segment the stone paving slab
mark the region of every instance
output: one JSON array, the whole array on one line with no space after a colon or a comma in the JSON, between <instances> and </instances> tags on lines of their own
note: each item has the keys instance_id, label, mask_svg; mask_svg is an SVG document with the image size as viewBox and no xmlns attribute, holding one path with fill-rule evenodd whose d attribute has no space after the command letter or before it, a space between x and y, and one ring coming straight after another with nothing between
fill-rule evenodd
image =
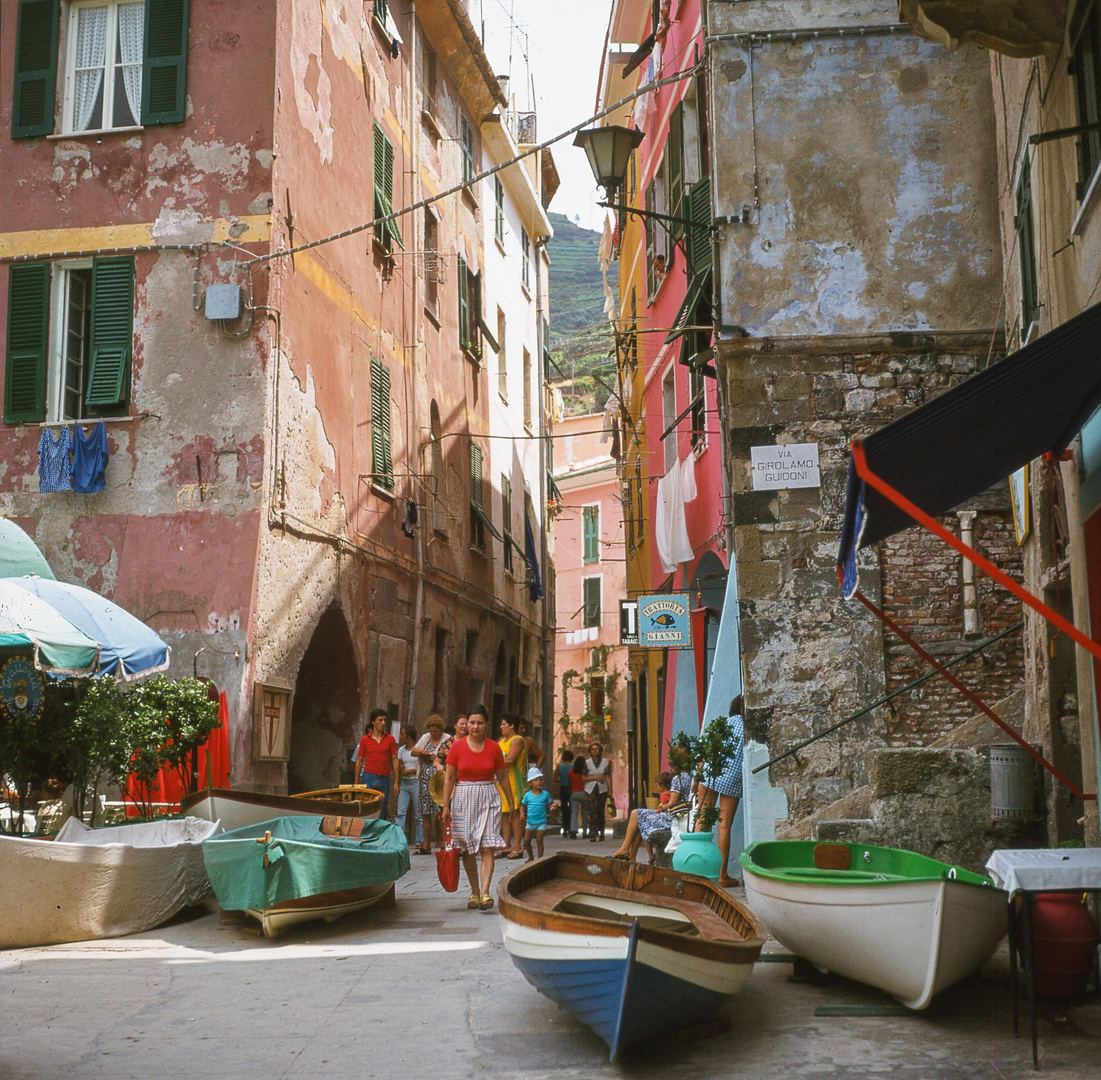
<instances>
[{"instance_id":1,"label":"stone paving slab","mask_svg":"<svg viewBox=\"0 0 1101 1080\"><path fill-rule=\"evenodd\" d=\"M891 1000L867 987L834 978L823 985L791 982L790 963L758 964L741 995L721 1014L730 1031L689 1043L671 1037L631 1051L612 1067L602 1043L578 1022L534 991L519 975L502 947L498 915L466 911L466 891L445 895L435 879L435 859L413 858L411 873L399 883L396 907L360 912L331 924L301 924L273 942L221 918L212 903L153 931L127 938L0 952L0 1080L238 1080L344 1080L348 1078L484 1078L590 1080L595 1078L842 1077L858 1080L910 1080L1033 1077L1027 1036L1012 1037L1005 949L986 972L958 988L961 1015L815 1016L816 1007L877 1005ZM1101 1059L1101 1007L1096 999L1073 1007L1045 1005L1041 1023L1041 1075L1095 1079ZM612 846L554 840L547 847L611 853Z\"/></svg>"}]
</instances>

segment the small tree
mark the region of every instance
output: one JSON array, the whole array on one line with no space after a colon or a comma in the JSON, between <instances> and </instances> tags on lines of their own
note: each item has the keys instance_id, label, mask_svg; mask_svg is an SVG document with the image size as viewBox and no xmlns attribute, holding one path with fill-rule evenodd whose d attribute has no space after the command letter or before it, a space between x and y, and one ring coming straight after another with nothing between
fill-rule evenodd
<instances>
[{"instance_id":1,"label":"small tree","mask_svg":"<svg viewBox=\"0 0 1101 1080\"><path fill-rule=\"evenodd\" d=\"M694 736L682 731L668 742L670 767L677 772L687 771L693 773L695 779L705 784L721 774L727 761L734 757L737 751L739 736L735 734L729 718L720 716L707 723L699 734ZM719 819L719 809L713 802L699 808L697 819L705 831Z\"/></svg>"},{"instance_id":2,"label":"small tree","mask_svg":"<svg viewBox=\"0 0 1101 1080\"><path fill-rule=\"evenodd\" d=\"M191 761L199 746L206 742L219 721L219 703L208 696L205 684L193 678L171 680L159 676L136 687L126 695L127 730L130 749L129 771L139 783L139 796L131 796L147 817L152 813L152 786L161 768L167 766L178 772L185 795L191 793L195 787Z\"/></svg>"}]
</instances>

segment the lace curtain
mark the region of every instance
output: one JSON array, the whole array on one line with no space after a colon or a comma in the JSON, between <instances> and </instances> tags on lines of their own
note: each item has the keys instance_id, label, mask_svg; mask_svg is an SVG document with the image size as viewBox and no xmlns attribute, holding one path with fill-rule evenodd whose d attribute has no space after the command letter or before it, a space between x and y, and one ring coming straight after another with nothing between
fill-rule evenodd
<instances>
[{"instance_id":1,"label":"lace curtain","mask_svg":"<svg viewBox=\"0 0 1101 1080\"><path fill-rule=\"evenodd\" d=\"M88 129L103 79L107 37L108 8L84 8L78 11L74 88L73 93L73 131L81 131Z\"/></svg>"},{"instance_id":2,"label":"lace curtain","mask_svg":"<svg viewBox=\"0 0 1101 1080\"><path fill-rule=\"evenodd\" d=\"M119 6L118 13L120 63L123 67L123 77L126 96L134 124L140 123L143 48L144 6L142 2Z\"/></svg>"}]
</instances>

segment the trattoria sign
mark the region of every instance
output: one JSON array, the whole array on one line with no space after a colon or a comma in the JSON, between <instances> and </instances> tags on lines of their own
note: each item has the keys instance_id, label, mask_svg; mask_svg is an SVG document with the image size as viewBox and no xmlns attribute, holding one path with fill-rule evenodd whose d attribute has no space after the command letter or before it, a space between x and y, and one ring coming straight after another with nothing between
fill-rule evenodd
<instances>
[{"instance_id":1,"label":"trattoria sign","mask_svg":"<svg viewBox=\"0 0 1101 1080\"><path fill-rule=\"evenodd\" d=\"M776 490L820 487L819 455L817 443L805 443L754 447L750 448L753 490Z\"/></svg>"},{"instance_id":2,"label":"trattoria sign","mask_svg":"<svg viewBox=\"0 0 1101 1080\"><path fill-rule=\"evenodd\" d=\"M639 617L639 637L641 647L668 648L691 648L692 640L688 594L653 594L638 597Z\"/></svg>"}]
</instances>

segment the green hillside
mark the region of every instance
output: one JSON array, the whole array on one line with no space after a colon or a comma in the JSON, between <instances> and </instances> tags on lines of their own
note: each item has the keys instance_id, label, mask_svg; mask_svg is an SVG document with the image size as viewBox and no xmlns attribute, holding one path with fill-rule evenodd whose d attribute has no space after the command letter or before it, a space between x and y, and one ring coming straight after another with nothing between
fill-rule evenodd
<instances>
[{"instance_id":1,"label":"green hillside","mask_svg":"<svg viewBox=\"0 0 1101 1080\"><path fill-rule=\"evenodd\" d=\"M604 311L605 301L599 257L600 233L579 227L564 216L551 213L554 236L549 243L550 343L558 381L568 384L561 386L568 414L573 415L601 410L616 379L613 330ZM608 275L615 294L619 265L613 262Z\"/></svg>"}]
</instances>

